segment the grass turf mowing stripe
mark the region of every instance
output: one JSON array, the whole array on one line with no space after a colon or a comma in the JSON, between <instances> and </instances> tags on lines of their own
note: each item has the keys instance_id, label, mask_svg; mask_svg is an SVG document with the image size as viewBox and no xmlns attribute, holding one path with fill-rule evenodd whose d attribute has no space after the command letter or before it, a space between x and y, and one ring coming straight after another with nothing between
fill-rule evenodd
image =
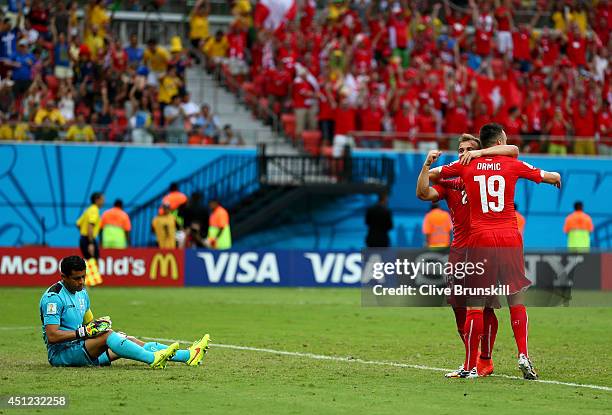
<instances>
[{"instance_id":1,"label":"grass turf mowing stripe","mask_svg":"<svg viewBox=\"0 0 612 415\"><path fill-rule=\"evenodd\" d=\"M359 358L332 356L300 352L295 352L255 347L234 345L211 343L211 346L229 349L273 354L308 358L318 360L326 360L371 365L388 366L415 369L444 372L450 372L451 369L433 367L421 365L416 365L396 362L364 360ZM529 382L533 382L566 386L592 389L612 392L612 387L587 384L582 384L552 380L529 380ZM145 340L165 342L177 342L185 344L192 344L192 342L183 340L161 338L145 337L135 337ZM522 377L499 374L494 374L490 376L508 379L519 380L524 380Z\"/></svg>"}]
</instances>

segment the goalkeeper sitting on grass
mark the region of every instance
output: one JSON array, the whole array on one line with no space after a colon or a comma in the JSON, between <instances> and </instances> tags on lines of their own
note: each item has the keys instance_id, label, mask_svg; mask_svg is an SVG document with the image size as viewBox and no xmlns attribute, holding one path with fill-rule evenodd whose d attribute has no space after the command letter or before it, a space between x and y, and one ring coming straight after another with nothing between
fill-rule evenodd
<instances>
[{"instance_id":1,"label":"goalkeeper sitting on grass","mask_svg":"<svg viewBox=\"0 0 612 415\"><path fill-rule=\"evenodd\" d=\"M80 256L70 256L63 259L60 264L61 280L46 290L40 301L40 313L44 340L48 350L48 360L52 366L107 366L111 361L121 358L135 360L149 364L153 368L164 368L169 360L185 363L190 366L196 366L200 364L207 350L210 338L207 334L188 349L180 351L178 342L167 346L155 342L145 343L133 337L111 330L111 321L109 317L102 317L94 320L90 307L90 302L87 292L84 288L84 281L86 273L86 263Z\"/></svg>"}]
</instances>

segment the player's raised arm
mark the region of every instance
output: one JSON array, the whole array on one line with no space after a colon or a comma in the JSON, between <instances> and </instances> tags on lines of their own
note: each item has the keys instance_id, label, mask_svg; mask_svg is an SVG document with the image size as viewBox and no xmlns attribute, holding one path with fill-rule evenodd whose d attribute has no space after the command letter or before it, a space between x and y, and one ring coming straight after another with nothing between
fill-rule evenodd
<instances>
[{"instance_id":1,"label":"player's raised arm","mask_svg":"<svg viewBox=\"0 0 612 415\"><path fill-rule=\"evenodd\" d=\"M460 157L460 162L464 165L468 165L472 159L483 157L496 156L507 156L515 158L518 158L519 152L519 147L512 145L499 145L483 149L467 151L463 153Z\"/></svg>"},{"instance_id":2,"label":"player's raised arm","mask_svg":"<svg viewBox=\"0 0 612 415\"><path fill-rule=\"evenodd\" d=\"M431 150L428 154L422 168L417 180L416 193L417 198L421 200L428 201L434 201L439 199L439 194L434 188L430 186L430 167L433 162L438 159L441 153L439 150Z\"/></svg>"},{"instance_id":3,"label":"player's raised arm","mask_svg":"<svg viewBox=\"0 0 612 415\"><path fill-rule=\"evenodd\" d=\"M561 175L557 172L549 172L535 167L526 162L516 161L516 167L518 176L538 183L545 182L543 183L551 184L559 188L561 187Z\"/></svg>"},{"instance_id":4,"label":"player's raised arm","mask_svg":"<svg viewBox=\"0 0 612 415\"><path fill-rule=\"evenodd\" d=\"M549 184L551 184L558 188L561 188L561 177L560 173L556 172L550 172L542 170L541 171L542 182Z\"/></svg>"}]
</instances>

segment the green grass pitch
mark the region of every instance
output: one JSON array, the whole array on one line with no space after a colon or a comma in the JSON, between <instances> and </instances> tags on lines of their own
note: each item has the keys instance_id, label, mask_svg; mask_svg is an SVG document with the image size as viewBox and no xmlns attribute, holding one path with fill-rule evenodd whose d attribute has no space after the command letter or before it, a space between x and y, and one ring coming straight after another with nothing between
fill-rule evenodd
<instances>
[{"instance_id":1,"label":"green grass pitch","mask_svg":"<svg viewBox=\"0 0 612 415\"><path fill-rule=\"evenodd\" d=\"M140 363L120 360L108 368L52 368L47 362L45 348L41 338L38 304L43 288L0 288L0 395L68 395L68 413L203 413L322 414L335 413L494 414L609 414L612 410L612 391L497 377L468 380L448 380L439 371L346 361L318 360L310 357L216 347L214 343L376 361L384 361L455 369L462 360L463 350L456 332L450 308L361 308L358 289L219 288L141 289L98 288L90 291L94 315L111 315L115 329L137 336L192 340L208 332L214 341L203 366L194 368L171 362L165 371L155 371ZM612 308L529 308L530 353L542 379L612 387ZM506 308L497 312L500 323L494 357L496 373L517 376L516 351ZM0 413L29 413L25 410L0 409Z\"/></svg>"}]
</instances>

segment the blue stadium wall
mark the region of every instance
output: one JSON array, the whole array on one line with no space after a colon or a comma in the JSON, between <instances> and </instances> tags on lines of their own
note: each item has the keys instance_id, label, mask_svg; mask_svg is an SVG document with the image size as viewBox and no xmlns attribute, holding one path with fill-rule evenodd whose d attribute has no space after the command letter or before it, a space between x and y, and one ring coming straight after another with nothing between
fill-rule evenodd
<instances>
[{"instance_id":1,"label":"blue stadium wall","mask_svg":"<svg viewBox=\"0 0 612 415\"><path fill-rule=\"evenodd\" d=\"M165 190L170 182L183 178L223 155L230 154L256 154L254 149L162 147L145 147L98 145L0 144L0 246L18 246L42 243L42 217L46 228L46 242L53 246L73 246L78 240L74 222L88 202L90 193L97 190L105 192L107 207L117 198L122 198L128 211L155 195ZM562 228L564 218L572 209L573 201L582 200L588 213L592 215L596 226L607 227L612 218L610 203L612 192L612 160L570 157L526 156L524 160L544 169L561 171L564 183L560 191L549 186L520 181L515 199L526 219L525 244L527 248L561 248L566 244ZM270 249L361 249L366 230L363 220L365 209L376 200L372 196L357 195L331 200L303 209L290 225L251 235L237 242L236 248L247 249L264 246ZM391 234L394 246L418 247L424 245L420 230L422 217L428 208L427 204L417 200L414 195L415 180L425 155L418 153L359 152L359 156L378 156L382 154L395 160L397 176L390 200L395 226ZM449 153L441 161L450 163L455 157Z\"/></svg>"},{"instance_id":2,"label":"blue stadium wall","mask_svg":"<svg viewBox=\"0 0 612 415\"><path fill-rule=\"evenodd\" d=\"M0 146L0 246L17 246L42 243L42 218L46 229L45 242L51 246L66 247L73 246L79 241L75 222L85 207L89 206L89 197L93 191L103 191L106 197L106 208L111 207L114 200L120 197L124 202L124 207L128 211L167 189L171 182L184 178L225 154L255 154L254 149L231 149L223 148L205 149L182 147L152 147L101 145L5 144Z\"/></svg>"}]
</instances>

